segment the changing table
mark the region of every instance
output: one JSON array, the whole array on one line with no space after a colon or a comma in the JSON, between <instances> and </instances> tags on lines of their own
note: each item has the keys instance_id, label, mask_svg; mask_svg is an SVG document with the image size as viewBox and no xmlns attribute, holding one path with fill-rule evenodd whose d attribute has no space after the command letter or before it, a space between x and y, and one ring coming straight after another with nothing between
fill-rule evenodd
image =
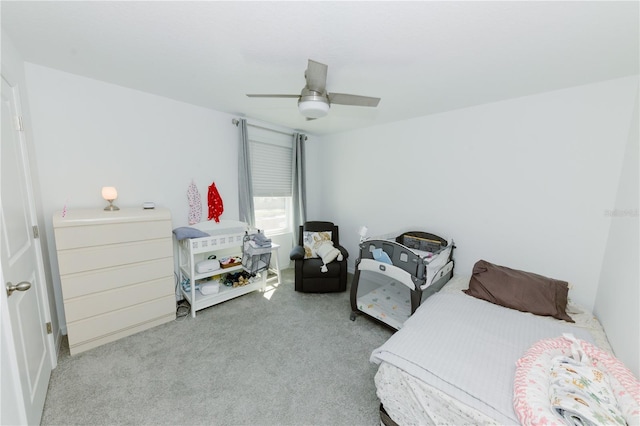
<instances>
[{"instance_id":1,"label":"changing table","mask_svg":"<svg viewBox=\"0 0 640 426\"><path fill-rule=\"evenodd\" d=\"M222 220L218 223L211 221L198 223L190 226L210 235L198 238L189 238L178 241L174 235L174 241L178 251L178 267L180 284L185 279L190 280L188 290L179 284L179 291L190 304L191 308L191 315L194 319L197 311L257 290L264 290L266 283L266 271L251 279L249 283L238 287L230 287L220 284L218 293L204 295L197 289L195 284L202 280L224 274L242 271L244 267L240 264L203 273L197 273L196 264L212 255L221 256L240 256L242 252L243 240L248 229L247 223L231 220Z\"/></svg>"}]
</instances>

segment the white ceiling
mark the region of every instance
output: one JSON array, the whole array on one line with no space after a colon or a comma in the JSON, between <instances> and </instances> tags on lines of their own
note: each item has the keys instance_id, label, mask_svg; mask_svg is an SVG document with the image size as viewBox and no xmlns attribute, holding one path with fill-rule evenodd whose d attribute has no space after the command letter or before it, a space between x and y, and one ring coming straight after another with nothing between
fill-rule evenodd
<instances>
[{"instance_id":1,"label":"white ceiling","mask_svg":"<svg viewBox=\"0 0 640 426\"><path fill-rule=\"evenodd\" d=\"M5 1L1 2L1 26L26 61L195 104L315 134L332 133L625 76L639 73L639 1L570 2L506 1L321 2L119 1ZM305 84L304 73L309 58L329 65L327 90L383 98L376 109L333 105L327 118L306 122L297 111L296 99L250 99L245 93L299 93Z\"/></svg>"}]
</instances>

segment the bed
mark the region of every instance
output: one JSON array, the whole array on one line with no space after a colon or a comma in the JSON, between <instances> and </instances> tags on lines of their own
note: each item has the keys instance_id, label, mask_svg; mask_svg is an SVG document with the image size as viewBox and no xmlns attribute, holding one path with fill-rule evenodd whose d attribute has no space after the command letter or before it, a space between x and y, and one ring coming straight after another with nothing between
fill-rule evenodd
<instances>
[{"instance_id":1,"label":"bed","mask_svg":"<svg viewBox=\"0 0 640 426\"><path fill-rule=\"evenodd\" d=\"M575 323L503 307L463 293L469 286L470 277L454 276L439 292L426 299L400 330L371 354L371 362L380 365L374 379L380 404L380 420L387 425L474 424L521 424L522 414L514 409L514 381L518 362L536 342L542 342L569 333L589 345L599 348L614 359L604 331L595 317L570 301L566 304L566 312ZM636 424L640 418L637 380L632 381L631 399L626 402L627 424ZM625 378L632 374L627 369Z\"/></svg>"}]
</instances>

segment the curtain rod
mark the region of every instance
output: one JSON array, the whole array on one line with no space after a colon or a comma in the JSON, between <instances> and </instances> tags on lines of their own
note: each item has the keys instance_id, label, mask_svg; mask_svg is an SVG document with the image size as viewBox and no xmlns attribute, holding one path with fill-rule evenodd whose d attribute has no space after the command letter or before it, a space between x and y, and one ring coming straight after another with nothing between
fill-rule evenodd
<instances>
[{"instance_id":1,"label":"curtain rod","mask_svg":"<svg viewBox=\"0 0 640 426\"><path fill-rule=\"evenodd\" d=\"M247 123L247 126L251 126L252 127L261 129L278 133L290 136L293 136L293 133L290 133L265 127L261 126L255 124ZM239 120L235 118L233 120L232 118L232 122L236 127L239 123ZM305 140L307 140L307 136L305 134Z\"/></svg>"}]
</instances>

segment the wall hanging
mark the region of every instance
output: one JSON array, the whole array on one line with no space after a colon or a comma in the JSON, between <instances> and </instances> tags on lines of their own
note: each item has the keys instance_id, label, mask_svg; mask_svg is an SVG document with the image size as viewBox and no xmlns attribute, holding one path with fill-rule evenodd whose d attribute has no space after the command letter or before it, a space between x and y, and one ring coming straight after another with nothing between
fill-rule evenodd
<instances>
[{"instance_id":1,"label":"wall hanging","mask_svg":"<svg viewBox=\"0 0 640 426\"><path fill-rule=\"evenodd\" d=\"M191 225L198 223L201 221L202 212L201 197L197 188L195 184L192 179L187 191L187 194L189 205L188 223Z\"/></svg>"},{"instance_id":2,"label":"wall hanging","mask_svg":"<svg viewBox=\"0 0 640 426\"><path fill-rule=\"evenodd\" d=\"M208 206L209 210L208 217L209 220L214 219L216 223L221 222L219 218L222 214L224 210L223 203L222 199L216 187L215 182L213 182L208 189Z\"/></svg>"}]
</instances>

